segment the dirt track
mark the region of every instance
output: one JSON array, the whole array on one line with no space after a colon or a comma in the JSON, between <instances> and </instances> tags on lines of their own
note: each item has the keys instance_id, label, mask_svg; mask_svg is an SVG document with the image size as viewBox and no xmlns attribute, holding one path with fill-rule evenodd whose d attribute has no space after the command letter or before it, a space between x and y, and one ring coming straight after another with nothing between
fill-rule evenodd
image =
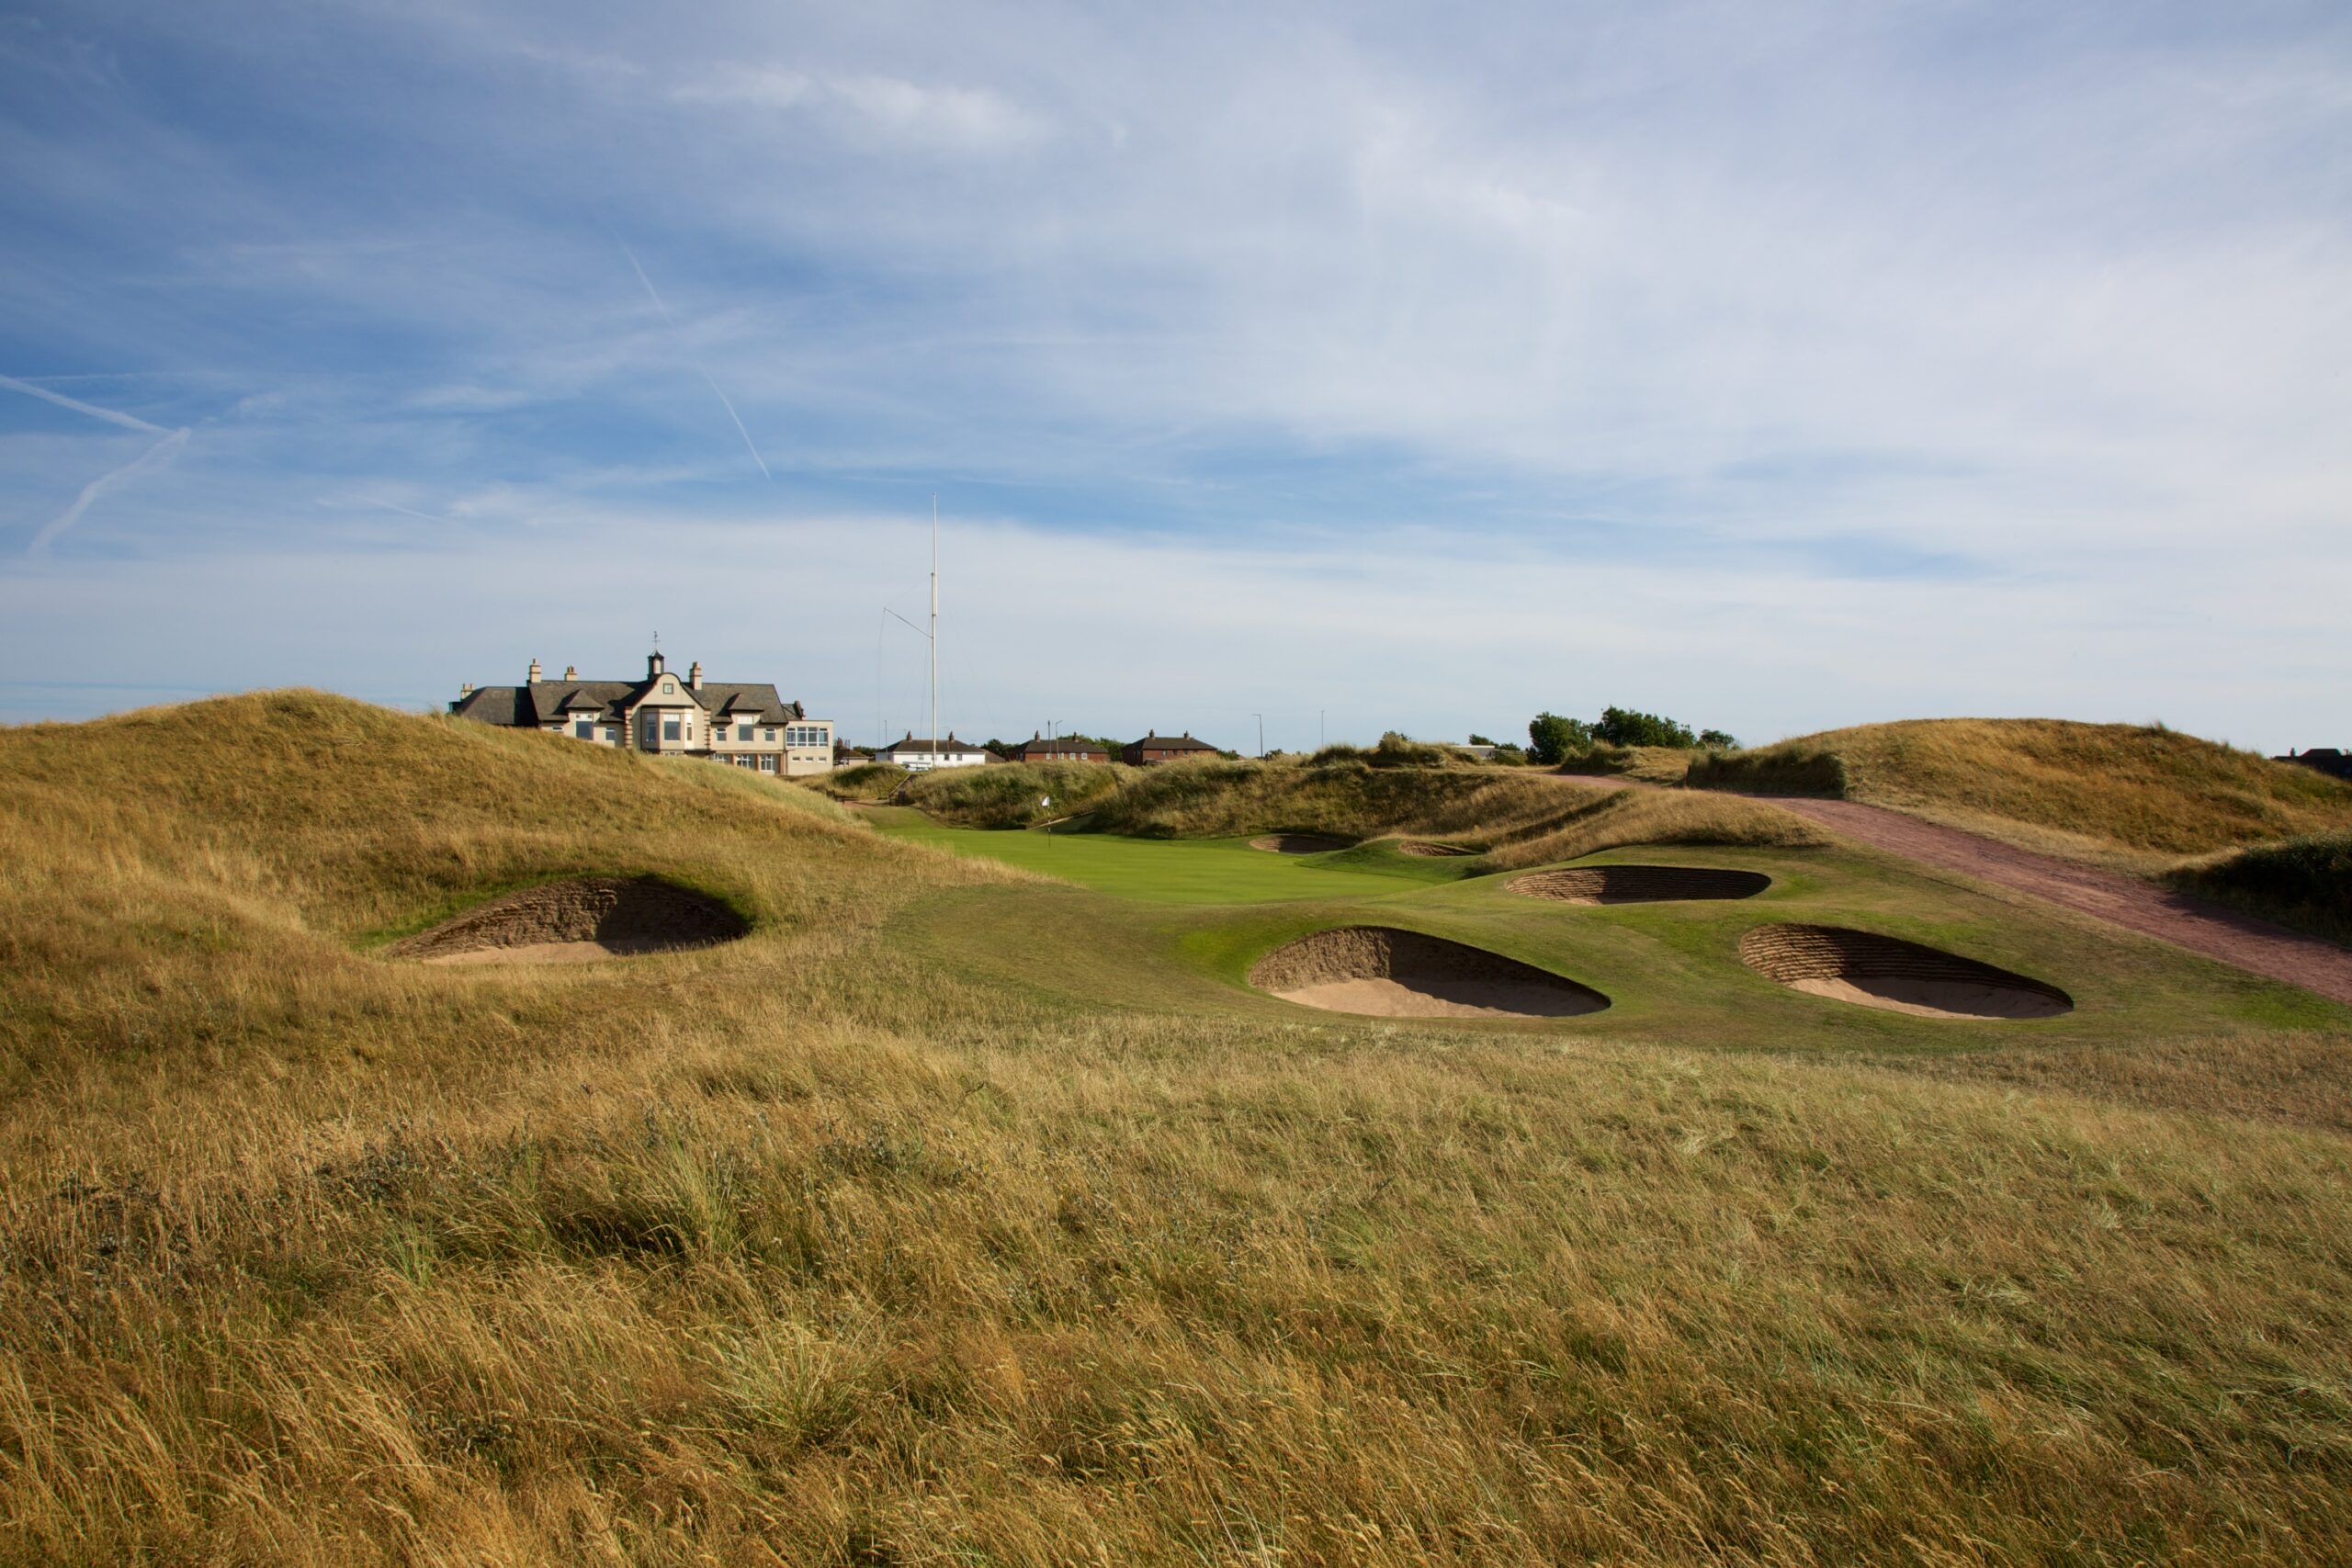
<instances>
[{"instance_id":1,"label":"dirt track","mask_svg":"<svg viewBox=\"0 0 2352 1568\"><path fill-rule=\"evenodd\" d=\"M1774 804L1869 847L1994 885L2019 890L2270 978L2290 983L2340 1002L2352 1003L2352 951L2236 913L2221 906L2142 880L2057 860L1885 808L1856 802L1792 797L1768 797ZM1571 783L1598 787L1629 787L1626 781L1562 775Z\"/></svg>"}]
</instances>

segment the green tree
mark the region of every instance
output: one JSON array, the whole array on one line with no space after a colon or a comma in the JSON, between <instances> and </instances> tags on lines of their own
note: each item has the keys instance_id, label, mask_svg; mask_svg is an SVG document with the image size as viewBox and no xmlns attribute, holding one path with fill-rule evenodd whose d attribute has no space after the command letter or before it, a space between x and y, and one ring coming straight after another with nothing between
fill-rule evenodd
<instances>
[{"instance_id":1,"label":"green tree","mask_svg":"<svg viewBox=\"0 0 2352 1568\"><path fill-rule=\"evenodd\" d=\"M1734 736L1721 729L1708 728L1701 731L1698 739L1700 746L1713 750L1734 750L1739 749L1739 743Z\"/></svg>"},{"instance_id":2,"label":"green tree","mask_svg":"<svg viewBox=\"0 0 2352 1568\"><path fill-rule=\"evenodd\" d=\"M1592 728L1582 721L1544 712L1539 714L1530 724L1528 754L1533 761L1545 765L1557 765L1572 756L1589 750L1593 737Z\"/></svg>"},{"instance_id":3,"label":"green tree","mask_svg":"<svg viewBox=\"0 0 2352 1568\"><path fill-rule=\"evenodd\" d=\"M1611 745L1691 748L1698 744L1697 737L1687 726L1661 716L1611 706L1605 709L1600 720L1590 728L1593 738Z\"/></svg>"}]
</instances>

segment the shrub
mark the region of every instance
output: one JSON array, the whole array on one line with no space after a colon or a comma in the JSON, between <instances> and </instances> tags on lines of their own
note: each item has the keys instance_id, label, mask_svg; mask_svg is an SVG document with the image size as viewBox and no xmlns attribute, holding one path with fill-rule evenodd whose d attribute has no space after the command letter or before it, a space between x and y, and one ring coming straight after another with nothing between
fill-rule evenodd
<instances>
[{"instance_id":1,"label":"shrub","mask_svg":"<svg viewBox=\"0 0 2352 1568\"><path fill-rule=\"evenodd\" d=\"M1699 745L1710 750L1725 751L1739 750L1739 744L1736 738L1727 732L1718 729L1710 728L1700 731Z\"/></svg>"},{"instance_id":2,"label":"shrub","mask_svg":"<svg viewBox=\"0 0 2352 1568\"><path fill-rule=\"evenodd\" d=\"M1377 768L1459 766L1468 763L1470 759L1446 747L1412 740L1396 731L1385 732L1375 746L1368 749L1339 742L1320 749L1308 761L1311 766L1324 767L1350 763Z\"/></svg>"},{"instance_id":3,"label":"shrub","mask_svg":"<svg viewBox=\"0 0 2352 1568\"><path fill-rule=\"evenodd\" d=\"M2174 886L2220 901L2255 915L2352 945L2352 830L2299 836L2175 869L2165 877Z\"/></svg>"}]
</instances>

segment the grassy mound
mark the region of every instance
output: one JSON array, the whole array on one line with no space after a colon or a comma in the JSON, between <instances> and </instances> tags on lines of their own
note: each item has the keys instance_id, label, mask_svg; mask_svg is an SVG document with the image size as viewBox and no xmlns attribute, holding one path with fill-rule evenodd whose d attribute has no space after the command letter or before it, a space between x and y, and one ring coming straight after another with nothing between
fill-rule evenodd
<instances>
[{"instance_id":1,"label":"grassy mound","mask_svg":"<svg viewBox=\"0 0 2352 1568\"><path fill-rule=\"evenodd\" d=\"M2352 1329L2352 1036L2275 988L1830 852L1711 851L1773 872L1775 919L1866 907L1872 923L2049 970L2084 1001L2018 1066L1964 1026L1818 1003L1737 966L1747 905L1546 910L1491 880L1385 884L1366 908L1148 906L889 842L812 794L734 771L281 693L0 739L0 1557L25 1562L1515 1562L2332 1561L2352 1556L2342 1348ZM1558 1022L1366 1021L1294 1010L1239 984L1250 957L1340 918L1456 931L1506 954L1610 973L1610 1011ZM755 926L724 947L575 968L435 968L379 959L365 944L509 884L628 872L723 893ZM1608 834L1653 812L1765 806L1533 778L1521 829ZM1271 878L1316 868L1234 847L1227 858Z\"/></svg>"},{"instance_id":2,"label":"grassy mound","mask_svg":"<svg viewBox=\"0 0 2352 1568\"><path fill-rule=\"evenodd\" d=\"M911 776L907 770L894 763L868 762L810 776L799 782L820 794L841 800L869 802L888 798Z\"/></svg>"},{"instance_id":3,"label":"grassy mound","mask_svg":"<svg viewBox=\"0 0 2352 1568\"><path fill-rule=\"evenodd\" d=\"M1692 765L1690 784L1775 793L1841 794L2057 853L2154 872L2177 860L2294 835L2352 829L2352 783L2161 728L2040 720L1940 719L1868 726L1818 734Z\"/></svg>"},{"instance_id":4,"label":"grassy mound","mask_svg":"<svg viewBox=\"0 0 2352 1568\"><path fill-rule=\"evenodd\" d=\"M216 1066L252 1066L250 1048L345 1051L342 1032L365 1016L371 1051L407 1049L401 1036L441 1005L432 985L381 975L356 953L429 927L498 893L569 878L651 874L709 893L778 934L856 922L875 901L863 880L896 864L971 880L877 840L842 808L797 789L695 760L660 760L554 737L401 715L315 692L288 691L192 704L75 726L48 725L0 731L0 851L8 864L0 909L0 964L9 1000L0 1010L0 1082L189 1054Z\"/></svg>"},{"instance_id":5,"label":"grassy mound","mask_svg":"<svg viewBox=\"0 0 2352 1568\"><path fill-rule=\"evenodd\" d=\"M945 769L916 774L900 798L936 820L956 826L998 829L1022 828L1090 810L1114 793L1138 772L1115 763L1047 762Z\"/></svg>"},{"instance_id":6,"label":"grassy mound","mask_svg":"<svg viewBox=\"0 0 2352 1568\"><path fill-rule=\"evenodd\" d=\"M1385 733L1374 747L1366 748L1342 743L1328 745L1314 752L1308 760L1310 765L1322 766L1353 763L1384 768L1438 768L1479 765L1466 753L1445 746L1414 741L1396 732Z\"/></svg>"},{"instance_id":7,"label":"grassy mound","mask_svg":"<svg viewBox=\"0 0 2352 1568\"><path fill-rule=\"evenodd\" d=\"M2305 835L2177 867L2166 877L2174 886L2271 920L2352 945L2352 830Z\"/></svg>"},{"instance_id":8,"label":"grassy mound","mask_svg":"<svg viewBox=\"0 0 2352 1568\"><path fill-rule=\"evenodd\" d=\"M1823 837L1801 820L1762 804L1715 795L1661 791L1600 791L1528 769L1375 767L1355 761L1308 762L1203 761L1142 771L1095 811L1091 824L1102 830L1150 837L1222 838L1279 833L1318 834L1357 841L1394 835L1443 839L1485 848L1487 869L1513 869L1637 843L1716 843L1797 847L1821 843Z\"/></svg>"}]
</instances>

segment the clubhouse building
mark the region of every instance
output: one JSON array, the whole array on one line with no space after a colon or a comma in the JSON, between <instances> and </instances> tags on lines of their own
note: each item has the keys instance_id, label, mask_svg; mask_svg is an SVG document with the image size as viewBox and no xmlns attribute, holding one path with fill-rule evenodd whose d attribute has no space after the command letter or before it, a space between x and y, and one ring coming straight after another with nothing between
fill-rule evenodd
<instances>
[{"instance_id":1,"label":"clubhouse building","mask_svg":"<svg viewBox=\"0 0 2352 1568\"><path fill-rule=\"evenodd\" d=\"M465 688L450 707L452 715L502 727L537 729L595 744L654 753L696 756L768 774L796 776L830 772L835 763L833 721L808 719L800 703L783 700L774 683L706 682L698 660L684 676L668 671L662 654L650 654L645 677L633 681L582 681L570 666L560 680L545 680L538 660L530 661L526 684Z\"/></svg>"}]
</instances>

